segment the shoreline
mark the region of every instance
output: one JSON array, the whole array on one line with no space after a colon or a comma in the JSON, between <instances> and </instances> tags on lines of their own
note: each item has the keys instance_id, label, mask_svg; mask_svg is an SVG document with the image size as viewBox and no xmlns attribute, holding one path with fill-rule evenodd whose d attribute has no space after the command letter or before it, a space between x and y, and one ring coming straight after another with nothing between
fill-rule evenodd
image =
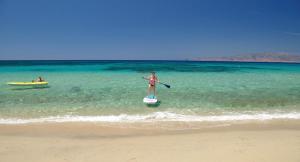
<instances>
[{"instance_id":1,"label":"shoreline","mask_svg":"<svg viewBox=\"0 0 300 162\"><path fill-rule=\"evenodd\" d=\"M273 113L269 112L242 113L229 113L225 114L197 115L181 114L169 112L165 111L166 112L154 112L146 114L130 114L108 115L91 116L71 115L53 116L49 116L33 118L0 118L0 124L5 124L12 125L23 124L46 123L62 123L75 122L73 123L83 122L90 123L88 122L97 123L140 123L163 122L209 122L213 123L220 122L249 122L263 121L284 120L300 120L300 113L296 111L288 112L277 112Z\"/></svg>"},{"instance_id":2,"label":"shoreline","mask_svg":"<svg viewBox=\"0 0 300 162\"><path fill-rule=\"evenodd\" d=\"M273 121L275 122L239 124L215 127L208 127L204 124L197 129L173 130L163 129L155 127L127 127L120 125L104 125L97 123L60 123L13 125L0 125L0 157L1 161L15 161L36 162L40 161L51 162L70 161L74 162L81 161L140 161L144 162L157 161L204 161L208 162L213 161L221 161L225 162L238 161L250 162L254 161L259 162L279 162L283 161L298 162L300 159L299 153L300 149L300 121Z\"/></svg>"},{"instance_id":3,"label":"shoreline","mask_svg":"<svg viewBox=\"0 0 300 162\"><path fill-rule=\"evenodd\" d=\"M274 130L300 130L300 120L274 120L270 121L253 121L231 122L160 122L138 123L116 123L94 122L75 122L53 123L41 123L19 124L10 125L8 124L0 124L0 135L21 135L28 134L32 133L31 130L35 130L33 134L42 136L51 134L55 136L59 136L61 134L69 135L69 133L79 134L86 135L95 134L104 135L108 135L108 136L125 132L131 135L140 134L146 135L154 133L158 135L167 133L183 133L204 132L227 131L248 131L255 130L253 131ZM106 130L104 131L98 131L100 130Z\"/></svg>"}]
</instances>

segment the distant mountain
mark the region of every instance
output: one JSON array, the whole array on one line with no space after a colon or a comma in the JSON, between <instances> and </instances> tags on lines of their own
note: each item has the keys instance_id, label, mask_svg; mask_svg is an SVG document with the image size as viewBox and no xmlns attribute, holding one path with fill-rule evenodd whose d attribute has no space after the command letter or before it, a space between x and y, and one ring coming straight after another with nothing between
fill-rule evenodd
<instances>
[{"instance_id":1,"label":"distant mountain","mask_svg":"<svg viewBox=\"0 0 300 162\"><path fill-rule=\"evenodd\" d=\"M300 63L300 55L293 55L285 53L256 53L252 54L249 54L232 56L222 57L202 57L191 59L194 61L230 61L249 62L295 62Z\"/></svg>"}]
</instances>

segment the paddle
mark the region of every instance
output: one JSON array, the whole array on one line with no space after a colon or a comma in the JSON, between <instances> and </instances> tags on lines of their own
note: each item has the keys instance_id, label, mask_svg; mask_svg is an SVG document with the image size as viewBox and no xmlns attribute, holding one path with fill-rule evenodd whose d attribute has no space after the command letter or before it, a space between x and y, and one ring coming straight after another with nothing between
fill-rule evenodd
<instances>
[{"instance_id":1,"label":"paddle","mask_svg":"<svg viewBox=\"0 0 300 162\"><path fill-rule=\"evenodd\" d=\"M171 88L171 86L167 84L159 82L158 83L163 85L168 88ZM148 80L150 79L143 77L142 76L143 79Z\"/></svg>"}]
</instances>

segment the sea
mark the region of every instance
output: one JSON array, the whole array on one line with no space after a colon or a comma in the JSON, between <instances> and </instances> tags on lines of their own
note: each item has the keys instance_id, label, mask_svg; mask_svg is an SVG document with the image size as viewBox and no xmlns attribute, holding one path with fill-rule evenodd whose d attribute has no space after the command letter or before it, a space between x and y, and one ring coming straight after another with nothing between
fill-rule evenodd
<instances>
[{"instance_id":1,"label":"sea","mask_svg":"<svg viewBox=\"0 0 300 162\"><path fill-rule=\"evenodd\" d=\"M154 122L211 122L244 121L289 120L300 120L300 64L294 63L265 63L243 62L214 62L192 61L145 61L141 60L129 61L123 60L119 61L103 60L63 60L5 61L1 60L0 65L0 124L54 123L59 122L133 123ZM148 82L141 78L149 76L151 71L155 71L160 82L170 85L171 89L161 84L157 85L157 97L160 101L155 105L146 105L142 100L147 94ZM30 82L40 76L43 77L49 84L43 87L19 87L7 85L7 82Z\"/></svg>"}]
</instances>

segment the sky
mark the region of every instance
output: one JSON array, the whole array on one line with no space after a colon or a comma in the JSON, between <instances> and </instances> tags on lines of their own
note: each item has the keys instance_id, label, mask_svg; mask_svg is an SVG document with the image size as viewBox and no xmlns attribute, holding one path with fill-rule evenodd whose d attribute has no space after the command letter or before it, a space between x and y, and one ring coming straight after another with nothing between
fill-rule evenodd
<instances>
[{"instance_id":1,"label":"sky","mask_svg":"<svg viewBox=\"0 0 300 162\"><path fill-rule=\"evenodd\" d=\"M188 59L198 57L208 57L225 56L265 52L281 52L300 55L300 0L294 0L177 0L0 0L0 60L10 59L15 60L38 60L42 59L61 60L75 60L79 59L96 60L146 60L165 59L169 60Z\"/></svg>"}]
</instances>

